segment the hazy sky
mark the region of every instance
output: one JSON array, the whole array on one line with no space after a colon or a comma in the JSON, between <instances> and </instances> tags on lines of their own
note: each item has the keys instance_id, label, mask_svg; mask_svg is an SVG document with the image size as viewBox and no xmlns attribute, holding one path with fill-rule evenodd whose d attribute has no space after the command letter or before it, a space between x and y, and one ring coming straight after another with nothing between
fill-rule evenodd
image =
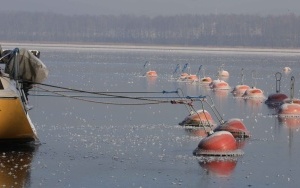
<instances>
[{"instance_id":1,"label":"hazy sky","mask_svg":"<svg viewBox=\"0 0 300 188\"><path fill-rule=\"evenodd\" d=\"M217 14L227 13L244 14L257 14L261 15L272 14L284 14L293 13L299 15L300 13L300 0L0 0L0 11L8 11L12 10L17 11L44 12L51 12L72 15L76 14L103 15L101 14L110 15L119 15L123 14L144 15L150 16L165 15L192 14L208 14L212 13Z\"/></svg>"}]
</instances>

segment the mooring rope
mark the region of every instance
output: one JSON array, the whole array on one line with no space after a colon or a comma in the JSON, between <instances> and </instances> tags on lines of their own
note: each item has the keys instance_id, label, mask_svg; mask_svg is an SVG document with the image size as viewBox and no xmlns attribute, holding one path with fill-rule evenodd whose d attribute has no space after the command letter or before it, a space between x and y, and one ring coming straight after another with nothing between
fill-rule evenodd
<instances>
[{"instance_id":1,"label":"mooring rope","mask_svg":"<svg viewBox=\"0 0 300 188\"><path fill-rule=\"evenodd\" d=\"M123 103L109 102L105 102L93 100L87 99L81 97L77 97L71 96L56 92L51 92L51 91L44 88L42 88L37 86L35 87L39 87L38 88L48 92L54 93L54 94L68 98L70 98L82 101L96 103L114 105L146 105L155 104L166 103L170 103L170 101L156 100L152 100L143 98L131 97L122 96L118 96L118 98L124 98L129 99L144 100L151 101L153 102L136 103ZM115 95L114 97L116 97Z\"/></svg>"},{"instance_id":2,"label":"mooring rope","mask_svg":"<svg viewBox=\"0 0 300 188\"><path fill-rule=\"evenodd\" d=\"M201 96L197 96L193 97L192 96L188 96L184 99L176 100L157 100L158 98L162 99L163 98L169 98L178 99L178 97L133 97L131 96L115 95L111 93L155 93L170 94L174 93L178 94L179 88L175 91L165 91L165 90L161 92L95 92L76 89L53 85L49 84L39 83L28 81L26 81L22 80L21 83L27 83L34 84L34 88L35 87L39 89L39 91L47 92L55 94L51 96L59 96L63 97L70 98L87 102L97 103L111 105L145 105L160 104L164 103L179 104L189 104L189 105L195 100L200 99L205 97ZM88 94L99 95L106 99L115 98L125 99L136 100L144 101L146 102L134 103L127 103L107 102L99 101L88 99L86 98L93 98L90 96L77 96L67 95L62 92L72 92L83 93ZM62 89L60 90L50 90L43 87L38 86L38 85L55 88L58 89ZM38 95L41 96L50 96L48 95Z\"/></svg>"}]
</instances>

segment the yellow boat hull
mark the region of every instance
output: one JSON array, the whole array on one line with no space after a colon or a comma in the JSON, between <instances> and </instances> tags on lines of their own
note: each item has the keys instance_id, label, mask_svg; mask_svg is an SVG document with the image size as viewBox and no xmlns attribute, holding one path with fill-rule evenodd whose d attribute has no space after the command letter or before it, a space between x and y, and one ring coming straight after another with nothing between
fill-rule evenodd
<instances>
[{"instance_id":1,"label":"yellow boat hull","mask_svg":"<svg viewBox=\"0 0 300 188\"><path fill-rule=\"evenodd\" d=\"M0 141L22 141L20 142L29 141L33 141L37 139L35 131L30 119L28 115L23 107L21 100L17 97L2 97L4 98L0 98Z\"/></svg>"}]
</instances>

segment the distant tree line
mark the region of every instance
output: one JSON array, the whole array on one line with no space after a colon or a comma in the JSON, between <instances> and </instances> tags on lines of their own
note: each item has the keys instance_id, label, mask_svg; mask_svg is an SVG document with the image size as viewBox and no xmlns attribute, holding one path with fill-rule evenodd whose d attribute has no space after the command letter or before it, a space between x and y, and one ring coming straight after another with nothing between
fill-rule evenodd
<instances>
[{"instance_id":1,"label":"distant tree line","mask_svg":"<svg viewBox=\"0 0 300 188\"><path fill-rule=\"evenodd\" d=\"M24 12L0 12L0 40L12 42L50 42L73 43L123 43L153 45L213 46L228 47L234 47L238 46L247 47L295 48L300 48L300 17L294 14L262 16L256 15L217 14L205 15L187 15L165 16L150 17L144 16L122 15L121 16L105 15L94 16L90 15L72 15L72 16L50 13L44 13L38 12L34 13Z\"/></svg>"}]
</instances>

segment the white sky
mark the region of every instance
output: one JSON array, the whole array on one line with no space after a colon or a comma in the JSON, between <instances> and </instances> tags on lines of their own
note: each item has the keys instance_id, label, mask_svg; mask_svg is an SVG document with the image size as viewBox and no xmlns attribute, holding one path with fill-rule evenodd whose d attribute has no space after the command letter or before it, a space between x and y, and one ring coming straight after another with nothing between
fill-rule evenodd
<instances>
[{"instance_id":1,"label":"white sky","mask_svg":"<svg viewBox=\"0 0 300 188\"><path fill-rule=\"evenodd\" d=\"M166 15L191 14L212 14L210 13L219 14L225 13L244 14L255 14L264 15L271 14L275 15L293 13L300 16L300 0L46 0L0 0L0 11L19 11L42 12L49 12L72 15L76 14L97 15L120 15L124 14L143 15L151 16Z\"/></svg>"}]
</instances>

